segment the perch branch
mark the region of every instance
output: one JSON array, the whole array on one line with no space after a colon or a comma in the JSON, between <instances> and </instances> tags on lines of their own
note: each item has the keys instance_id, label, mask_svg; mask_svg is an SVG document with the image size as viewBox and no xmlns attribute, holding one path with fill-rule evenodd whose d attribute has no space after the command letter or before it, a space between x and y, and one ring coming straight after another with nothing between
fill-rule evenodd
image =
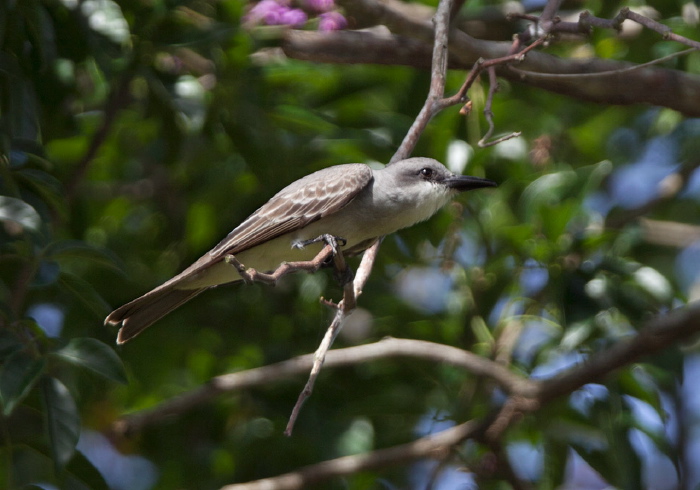
<instances>
[{"instance_id":1,"label":"perch branch","mask_svg":"<svg viewBox=\"0 0 700 490\"><path fill-rule=\"evenodd\" d=\"M328 328L321 343L313 356L313 361L309 377L295 404L284 432L287 437L291 435L302 406L312 393L317 378L326 359L329 350L347 318L355 308L357 299L361 294L370 274L377 255L381 239L379 239L364 252L358 271L353 281L345 281L343 300L336 305L321 298L322 301L335 309L335 315ZM341 254L336 254L341 256L342 263L335 263L336 267L347 267Z\"/></svg>"}]
</instances>

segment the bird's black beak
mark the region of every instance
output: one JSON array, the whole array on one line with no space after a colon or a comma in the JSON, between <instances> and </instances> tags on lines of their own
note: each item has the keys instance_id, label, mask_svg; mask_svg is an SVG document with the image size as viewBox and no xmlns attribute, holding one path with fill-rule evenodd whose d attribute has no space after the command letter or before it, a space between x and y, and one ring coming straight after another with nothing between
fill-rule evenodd
<instances>
[{"instance_id":1,"label":"bird's black beak","mask_svg":"<svg viewBox=\"0 0 700 490\"><path fill-rule=\"evenodd\" d=\"M443 182L447 187L461 192L485 187L495 187L499 184L491 180L477 177L468 176L454 175L445 179Z\"/></svg>"}]
</instances>

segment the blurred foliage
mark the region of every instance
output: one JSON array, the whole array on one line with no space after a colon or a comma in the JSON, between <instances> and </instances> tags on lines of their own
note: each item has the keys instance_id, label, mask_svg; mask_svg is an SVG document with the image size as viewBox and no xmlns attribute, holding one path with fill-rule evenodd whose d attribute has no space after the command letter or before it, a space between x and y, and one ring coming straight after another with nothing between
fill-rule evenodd
<instances>
[{"instance_id":1,"label":"blurred foliage","mask_svg":"<svg viewBox=\"0 0 700 490\"><path fill-rule=\"evenodd\" d=\"M124 347L112 349L115 332L101 325L106 313L179 272L284 185L317 169L346 162L388 161L424 102L430 74L404 67L322 65L286 59L275 50L281 31L275 28L242 29L243 1L6 0L0 12L0 317L1 482L12 488L41 483L63 488L206 488L273 475L321 460L406 442L444 422L459 422L484 415L501 399L491 384L466 373L431 363L391 360L324 372L290 439L281 434L304 379L279 383L227 397L149 428L135 439L110 441L102 436L121 414L143 409L207 382L214 375L256 367L314 351L330 318L317 297L341 297L330 273L292 276L274 289L259 285L212 290L179 309ZM471 193L430 221L388 238L360 304L367 324L353 323L335 346L372 342L389 335L446 343L506 362L524 376L547 377L630 335L649 318L685 303L693 294L697 268L692 250L649 243L638 220L625 214L657 198L658 182L678 171L693 176L700 125L666 109L643 107L603 107L504 82L492 105L498 130L523 132L522 137L488 149L473 149L484 131L483 108L486 87L477 84L470 94L476 108L466 120L450 109L433 119L414 153L458 165L468 160L465 173L497 179L499 189ZM675 486L694 455L685 454L684 438L668 433L668 412L683 412L683 363L695 350L679 348L622 370L617 377L584 388L524 419L502 441L519 476L549 489L576 480L573 460L617 488L654 487L654 469L671 468L664 476ZM599 56L642 62L681 48L650 33L627 37L596 30L588 42L553 45L551 51L566 57L582 47ZM352 476L332 488L406 488L425 478L419 465ZM697 185L644 210L647 218L695 224L700 213ZM650 2L681 35L695 32L681 17L681 2ZM489 450L472 442L460 450L461 463L473 469ZM614 15L625 2L592 2L585 6L599 15ZM524 448L539 455L525 474L517 456ZM697 58L678 59L674 68L697 72ZM465 74L454 72L447 79L450 93L459 88ZM634 441L643 435L655 457L644 456ZM479 482L480 488L501 488L497 474ZM469 15L499 2L468 2ZM674 416L680 434L693 421ZM519 334L515 346L503 341Z\"/></svg>"}]
</instances>

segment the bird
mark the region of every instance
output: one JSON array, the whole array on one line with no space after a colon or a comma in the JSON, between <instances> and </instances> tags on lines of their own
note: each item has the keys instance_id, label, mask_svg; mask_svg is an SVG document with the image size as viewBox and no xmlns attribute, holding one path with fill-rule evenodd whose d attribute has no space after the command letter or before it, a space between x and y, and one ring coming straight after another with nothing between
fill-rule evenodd
<instances>
[{"instance_id":1,"label":"bird","mask_svg":"<svg viewBox=\"0 0 700 490\"><path fill-rule=\"evenodd\" d=\"M317 238L323 236L338 237L337 245L344 255L356 255L368 248L379 238L428 219L460 192L497 185L493 180L476 177L456 175L435 159L423 157L414 157L391 163L379 169L360 163L336 165L314 172L292 183L277 193L233 230L219 243L179 274L152 290L111 312L105 319L105 325L121 325L117 338L118 345L125 343L170 312L210 288L243 280L243 275L225 259L231 254L243 266L260 271L275 271L283 262L311 260L319 254L323 245Z\"/></svg>"}]
</instances>

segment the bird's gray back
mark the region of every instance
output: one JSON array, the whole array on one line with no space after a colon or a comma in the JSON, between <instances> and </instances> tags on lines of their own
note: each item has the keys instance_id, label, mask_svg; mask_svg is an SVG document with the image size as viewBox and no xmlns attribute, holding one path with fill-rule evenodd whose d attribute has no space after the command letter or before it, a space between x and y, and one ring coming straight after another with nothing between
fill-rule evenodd
<instances>
[{"instance_id":1,"label":"bird's gray back","mask_svg":"<svg viewBox=\"0 0 700 490\"><path fill-rule=\"evenodd\" d=\"M214 258L229 254L236 254L272 239L299 229L326 216L337 212L345 206L372 181L372 170L365 164L346 164L326 168L308 175L294 182L280 191L236 228L208 253Z\"/></svg>"}]
</instances>

